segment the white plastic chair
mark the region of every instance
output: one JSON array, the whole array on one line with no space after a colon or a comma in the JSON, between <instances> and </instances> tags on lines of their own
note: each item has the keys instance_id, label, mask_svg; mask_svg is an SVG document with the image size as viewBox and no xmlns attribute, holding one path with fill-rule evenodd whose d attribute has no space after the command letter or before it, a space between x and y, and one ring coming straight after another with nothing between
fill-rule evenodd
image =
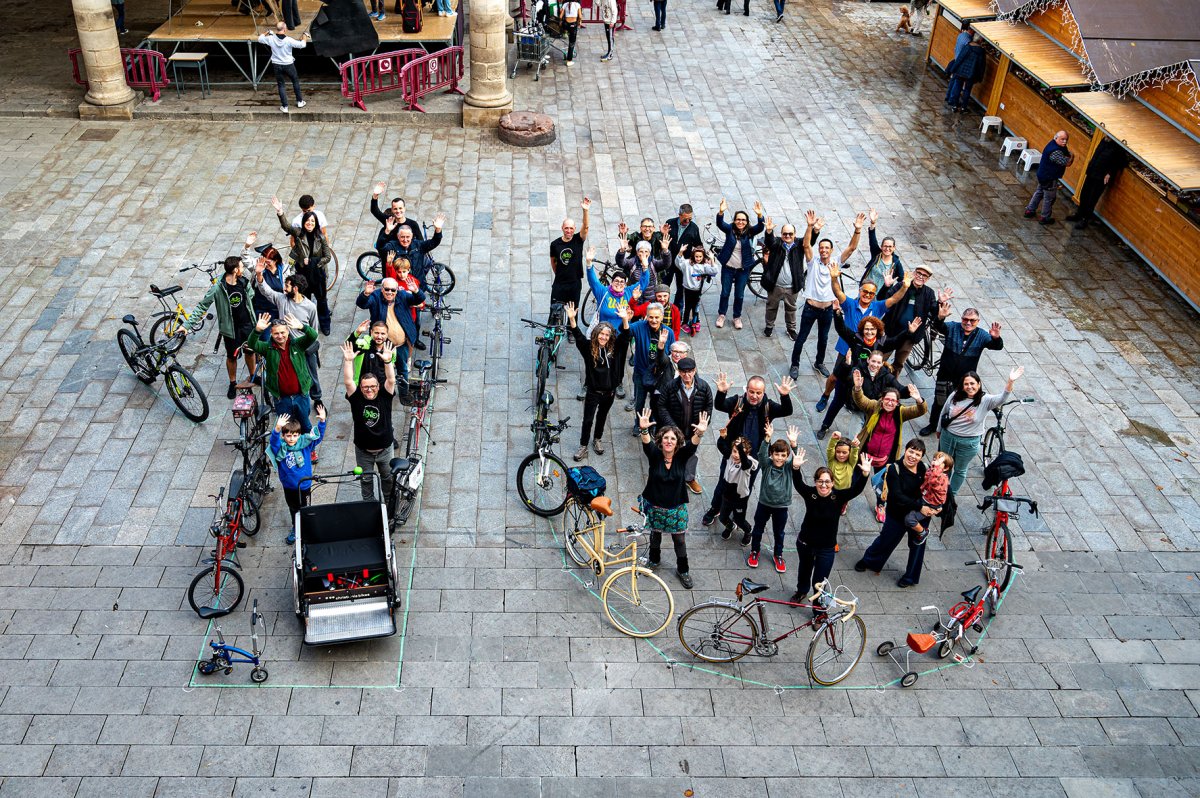
<instances>
[{"instance_id":1,"label":"white plastic chair","mask_svg":"<svg viewBox=\"0 0 1200 798\"><path fill-rule=\"evenodd\" d=\"M1011 156L1013 152L1026 149L1027 145L1027 140L1020 137L1011 136L1005 138L1002 145L1003 157L1007 158Z\"/></svg>"},{"instance_id":2,"label":"white plastic chair","mask_svg":"<svg viewBox=\"0 0 1200 798\"><path fill-rule=\"evenodd\" d=\"M1025 172L1029 171L1035 166L1040 163L1041 153L1038 149L1027 149L1023 150L1019 158L1019 164Z\"/></svg>"}]
</instances>

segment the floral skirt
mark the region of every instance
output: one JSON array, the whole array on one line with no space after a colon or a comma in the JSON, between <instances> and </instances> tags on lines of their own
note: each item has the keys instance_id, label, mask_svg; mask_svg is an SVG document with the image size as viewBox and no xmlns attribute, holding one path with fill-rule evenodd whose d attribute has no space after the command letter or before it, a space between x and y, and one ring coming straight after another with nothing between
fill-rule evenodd
<instances>
[{"instance_id":1,"label":"floral skirt","mask_svg":"<svg viewBox=\"0 0 1200 798\"><path fill-rule=\"evenodd\" d=\"M645 507L647 515L649 529L667 534L681 534L686 532L688 521L687 504L674 508L663 508L654 506L647 503Z\"/></svg>"}]
</instances>

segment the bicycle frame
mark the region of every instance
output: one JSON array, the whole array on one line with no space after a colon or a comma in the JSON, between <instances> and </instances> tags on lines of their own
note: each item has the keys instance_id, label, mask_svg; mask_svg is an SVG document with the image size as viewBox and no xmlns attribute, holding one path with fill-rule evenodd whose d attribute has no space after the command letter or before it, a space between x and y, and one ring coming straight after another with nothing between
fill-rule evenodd
<instances>
[{"instance_id":1,"label":"bicycle frame","mask_svg":"<svg viewBox=\"0 0 1200 798\"><path fill-rule=\"evenodd\" d=\"M582 536L575 539L590 555L593 570L597 576L601 576L610 567L626 564L637 564L637 539L643 532L646 527L635 525L616 529L617 533L625 536L631 540L625 547L614 553L605 546L606 530L606 521L604 516L594 512L591 508L579 502L571 495L566 501L582 508L591 522L584 528ZM630 508L637 512L642 513L636 508Z\"/></svg>"}]
</instances>

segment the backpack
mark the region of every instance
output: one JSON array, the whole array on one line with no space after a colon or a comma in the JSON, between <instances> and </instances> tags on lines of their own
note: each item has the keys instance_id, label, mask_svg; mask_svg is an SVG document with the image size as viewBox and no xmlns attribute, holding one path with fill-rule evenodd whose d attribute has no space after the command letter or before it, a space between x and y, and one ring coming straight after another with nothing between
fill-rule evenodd
<instances>
[{"instance_id":1,"label":"backpack","mask_svg":"<svg viewBox=\"0 0 1200 798\"><path fill-rule=\"evenodd\" d=\"M570 495L585 501L589 501L604 494L606 487L606 479L590 466L580 466L567 469L567 488Z\"/></svg>"},{"instance_id":2,"label":"backpack","mask_svg":"<svg viewBox=\"0 0 1200 798\"><path fill-rule=\"evenodd\" d=\"M422 14L420 0L404 0L402 14L402 28L404 33L419 33L422 29Z\"/></svg>"}]
</instances>

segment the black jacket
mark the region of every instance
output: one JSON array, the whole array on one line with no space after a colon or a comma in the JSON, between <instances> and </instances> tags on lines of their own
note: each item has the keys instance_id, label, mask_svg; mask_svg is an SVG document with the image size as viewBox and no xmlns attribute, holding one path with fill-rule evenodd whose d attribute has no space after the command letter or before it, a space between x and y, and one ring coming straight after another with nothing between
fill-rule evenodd
<instances>
[{"instance_id":1,"label":"black jacket","mask_svg":"<svg viewBox=\"0 0 1200 798\"><path fill-rule=\"evenodd\" d=\"M764 248L764 266L761 282L763 288L769 292L775 288L779 274L786 262L791 274L791 290L797 292L804 290L806 272L802 241L796 240L790 251L786 252L783 241L774 235L772 231L765 233Z\"/></svg>"},{"instance_id":2,"label":"black jacket","mask_svg":"<svg viewBox=\"0 0 1200 798\"><path fill-rule=\"evenodd\" d=\"M847 366L844 356L838 358L835 371L840 379L851 380L850 371L853 366L864 365L869 358L871 351L892 352L912 335L906 328L898 335L886 335L881 339L876 339L873 346L868 346L856 330L852 330L845 325L843 312L835 312L834 317L835 328L839 336L849 347L851 358L851 366Z\"/></svg>"},{"instance_id":3,"label":"black jacket","mask_svg":"<svg viewBox=\"0 0 1200 798\"><path fill-rule=\"evenodd\" d=\"M394 229L391 236L386 235L386 221L392 217L390 211L384 212L379 206L377 198L371 198L371 214L382 224L377 236L376 249L382 249L384 245L389 239L395 240L395 235L400 226ZM407 216L403 224L411 228L414 240L419 241L424 239L423 227L417 220Z\"/></svg>"},{"instance_id":4,"label":"black jacket","mask_svg":"<svg viewBox=\"0 0 1200 798\"><path fill-rule=\"evenodd\" d=\"M925 324L931 324L937 316L938 308L937 293L927 284L920 287L910 285L907 295L888 310L883 319L887 336L895 336L907 331L906 326L900 319L905 308L909 303L913 304L915 318L922 318ZM903 288L903 283L896 283L891 288L881 289L880 299L887 299Z\"/></svg>"},{"instance_id":5,"label":"black jacket","mask_svg":"<svg viewBox=\"0 0 1200 798\"><path fill-rule=\"evenodd\" d=\"M719 390L714 397L714 408L730 415L727 427L728 433L717 445L723 455L728 455L728 450L734 440L742 435L749 414L753 414L757 422L757 439L750 440L752 452L757 452L758 448L765 436L765 425L767 421L789 416L793 413L793 406L790 395L781 396L780 402L776 402L766 397L756 406L752 406L739 395L730 396Z\"/></svg>"},{"instance_id":6,"label":"black jacket","mask_svg":"<svg viewBox=\"0 0 1200 798\"><path fill-rule=\"evenodd\" d=\"M906 389L893 375L887 365L882 366L877 374L872 378L864 362L853 367L863 375L862 393L867 398L878 401L886 388L895 388L901 391L902 396L908 395Z\"/></svg>"},{"instance_id":7,"label":"black jacket","mask_svg":"<svg viewBox=\"0 0 1200 798\"><path fill-rule=\"evenodd\" d=\"M712 389L706 381L697 376L695 380L690 417L685 418L684 407L685 396L681 378L675 377L662 390L656 391L652 401L656 423L660 426L673 425L683 430L685 437L693 431L689 427L695 423L700 412L712 413L714 405L714 397Z\"/></svg>"},{"instance_id":8,"label":"black jacket","mask_svg":"<svg viewBox=\"0 0 1200 798\"><path fill-rule=\"evenodd\" d=\"M627 329L618 329L612 358L605 359L602 355L598 364L592 361L591 340L579 327L569 327L570 331L585 365L585 385L587 389L607 392L614 391L622 381L624 374L624 366L630 337Z\"/></svg>"},{"instance_id":9,"label":"black jacket","mask_svg":"<svg viewBox=\"0 0 1200 798\"><path fill-rule=\"evenodd\" d=\"M673 217L666 222L669 228L671 239L668 245L669 250L673 259L678 256L684 246L703 246L700 231L694 220L690 222L681 231L678 217Z\"/></svg>"}]
</instances>

